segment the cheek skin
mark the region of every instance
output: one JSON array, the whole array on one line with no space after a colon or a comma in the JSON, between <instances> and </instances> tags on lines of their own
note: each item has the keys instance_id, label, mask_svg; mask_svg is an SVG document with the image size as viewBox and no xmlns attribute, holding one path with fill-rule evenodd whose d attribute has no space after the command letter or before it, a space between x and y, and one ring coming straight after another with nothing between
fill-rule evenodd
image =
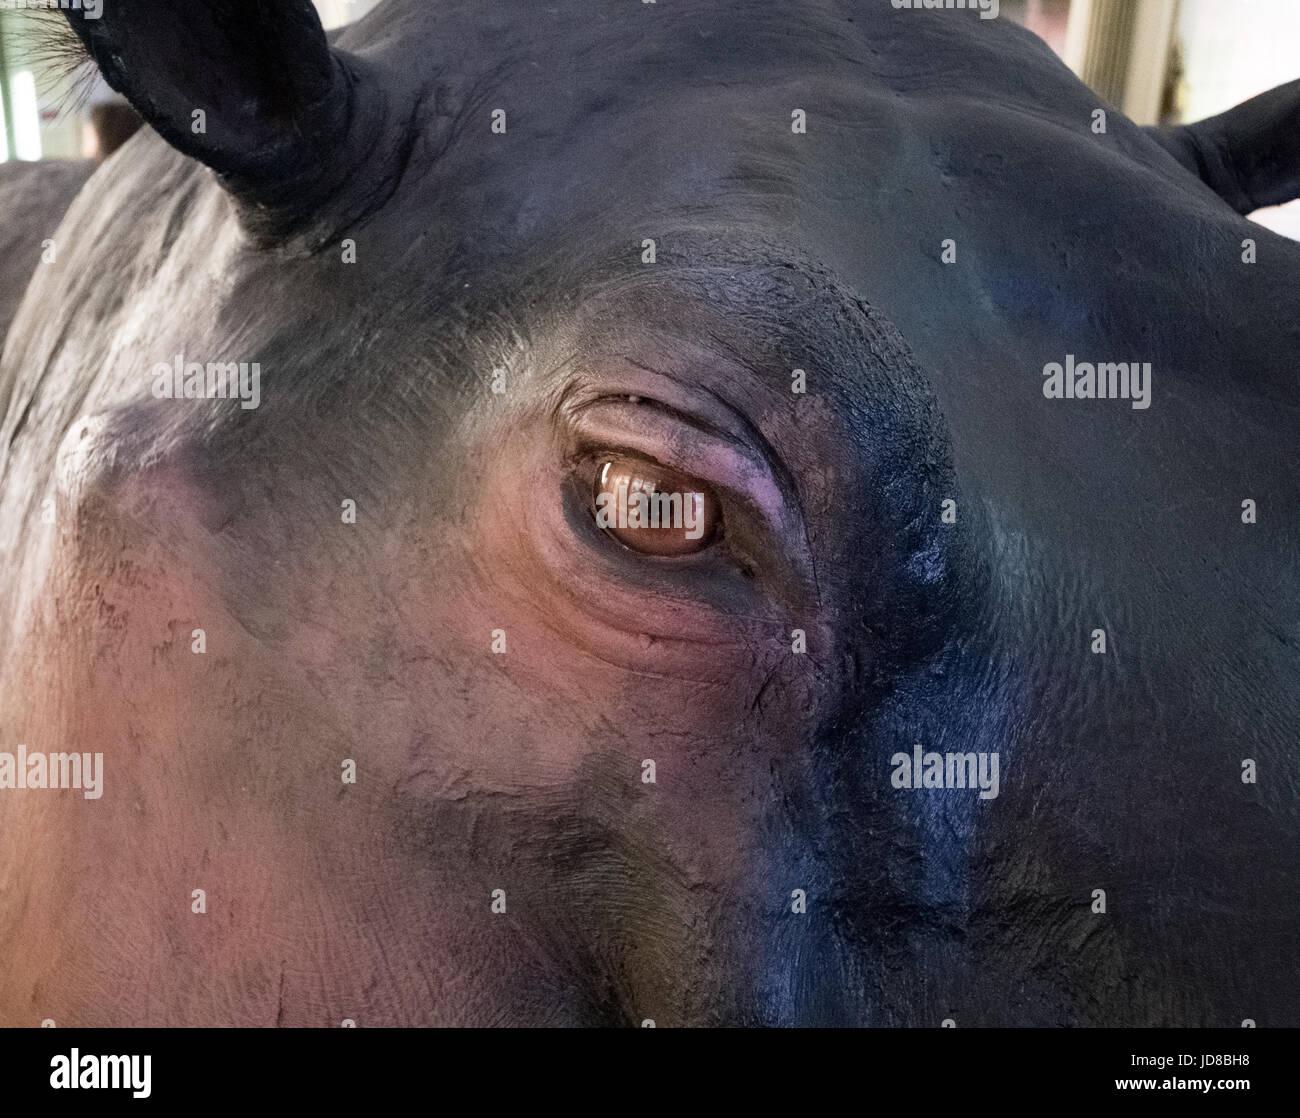
<instances>
[{"instance_id":1,"label":"cheek skin","mask_svg":"<svg viewBox=\"0 0 1300 1118\"><path fill-rule=\"evenodd\" d=\"M0 1007L19 1016L37 989L47 1015L87 1024L327 1024L362 1003L389 1024L422 1024L471 1013L441 982L489 960L505 987L557 968L520 950L551 898L585 887L610 918L609 933L633 944L703 922L690 887L710 883L739 894L762 860L753 840L776 803L772 771L799 767L799 726L817 721L811 659L743 628L725 645L691 640L726 621L690 603L672 612L632 590L620 608L662 625L693 619L667 672L653 659L658 640L619 640L617 660L598 654L576 587L550 585L558 568L536 558L535 519L507 514L521 494L486 486L468 524L427 525L353 561L322 555L332 577L313 580L288 564L261 573L281 624L272 640L231 614L239 566L218 569L200 498L176 478L155 477L114 491L98 518L88 498L76 531L58 539L41 562L16 655L0 669L20 740L34 750L103 750L106 794L99 803L36 797L5 804L5 871L38 864L35 888L46 900L25 915ZM505 880L535 907L519 924L482 925L483 883ZM554 862L551 836L568 828L586 864ZM103 964L104 984L78 976L72 958ZM125 957L148 980L143 989L114 977ZM356 759L360 781L344 790L338 775L343 757ZM209 914L189 913L191 889L208 890ZM280 1001L284 957L297 961L285 980L291 995ZM206 653L190 651L195 628L205 629ZM641 867L610 885L609 867ZM655 761L656 782L643 782L645 760ZM504 632L505 652L493 652L494 632ZM58 835L60 856L40 853Z\"/></svg>"},{"instance_id":2,"label":"cheek skin","mask_svg":"<svg viewBox=\"0 0 1300 1118\"><path fill-rule=\"evenodd\" d=\"M99 518L83 507L76 530L52 541L12 656L1 666L6 710L15 728L3 747L49 752L77 749L104 753L104 797L92 803L73 795L5 797L0 875L29 884L31 900L6 938L13 966L0 975L0 1016L17 1021L50 1016L67 1025L335 1025L346 1015L394 1025L470 1023L483 1013L465 999L516 1005L520 970L539 967L514 925L483 921L483 885L501 871L475 863L472 827L432 829L426 809L411 826L413 800L426 808L465 796L464 774L478 752L499 743L495 786L519 788L504 748L521 738L520 711L484 727L473 717L493 707L491 663L453 676L441 634L423 644L396 639L388 572L351 570L347 581L357 597L342 616L325 586L309 614L334 624L295 625L276 646L252 636L214 591L229 575L210 564L215 545L199 526L195 494L158 480L119 487ZM358 784L343 788L339 766L344 757L357 761ZM577 1012L554 996L537 1014ZM208 895L205 915L189 909L196 887ZM196 628L205 630L206 652L191 651ZM478 689L462 696L458 684L476 679ZM374 650L395 649L387 666Z\"/></svg>"},{"instance_id":3,"label":"cheek skin","mask_svg":"<svg viewBox=\"0 0 1300 1118\"><path fill-rule=\"evenodd\" d=\"M755 678L761 667L757 660L732 688L636 672L598 659L571 644L545 619L485 586L440 599L439 627L451 655L462 662L457 687L441 696L428 749L427 772L403 787L406 795L437 798L449 789L470 788L531 796L576 791L595 817L614 822L627 842L653 850L694 884L735 881L758 856L753 839L775 802L773 768L797 768L807 745L793 727L814 725L808 681L783 665L768 666L768 676ZM507 652L491 653L492 631L504 630ZM411 686L447 684L445 675L411 679ZM654 761L654 784L645 782L646 761Z\"/></svg>"},{"instance_id":4,"label":"cheek skin","mask_svg":"<svg viewBox=\"0 0 1300 1118\"><path fill-rule=\"evenodd\" d=\"M32 751L102 752L102 796L92 802L73 792L5 799L5 834L19 837L3 854L9 869L20 863L39 901L26 910L15 943L15 966L0 996L5 1006L35 996L60 1023L98 1025L219 1022L224 1007L240 1020L248 1006L203 1004L197 990L219 984L246 952L253 933L241 919L252 915L271 875L282 892L292 858L275 806L294 799L276 759L285 757L281 712L263 657L207 588L217 584L213 569L192 563L196 503L175 477L121 482L66 509L41 580L33 585L23 628L5 665L3 693L16 735L5 747L21 741ZM211 919L190 914L190 895L198 887L212 896ZM193 652L195 630L202 629L207 651ZM151 1004L137 988L142 980L153 991ZM131 977L120 974L124 958L130 959Z\"/></svg>"}]
</instances>

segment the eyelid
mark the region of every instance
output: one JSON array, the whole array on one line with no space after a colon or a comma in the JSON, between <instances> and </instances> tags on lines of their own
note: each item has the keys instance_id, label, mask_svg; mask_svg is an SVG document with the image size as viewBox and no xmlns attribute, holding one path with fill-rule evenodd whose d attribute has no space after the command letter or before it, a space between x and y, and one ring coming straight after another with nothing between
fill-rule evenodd
<instances>
[{"instance_id":1,"label":"eyelid","mask_svg":"<svg viewBox=\"0 0 1300 1118\"><path fill-rule=\"evenodd\" d=\"M734 438L710 428L704 428L668 409L646 400L634 404L625 397L603 397L572 411L567 418L572 438L580 453L630 452L713 486L727 503L744 506L762 522L761 527L777 541L804 541L803 526L763 457Z\"/></svg>"}]
</instances>

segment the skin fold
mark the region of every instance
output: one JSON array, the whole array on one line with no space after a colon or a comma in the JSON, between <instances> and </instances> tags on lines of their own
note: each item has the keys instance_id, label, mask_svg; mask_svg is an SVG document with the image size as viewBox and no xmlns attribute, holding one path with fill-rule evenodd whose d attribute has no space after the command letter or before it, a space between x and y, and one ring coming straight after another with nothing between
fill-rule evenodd
<instances>
[{"instance_id":1,"label":"skin fold","mask_svg":"<svg viewBox=\"0 0 1300 1118\"><path fill-rule=\"evenodd\" d=\"M271 86L211 3L182 25L146 2L81 34L150 125L44 216L57 260L6 263L25 290L0 361L0 749L103 751L104 793L0 789L0 1023L11 1025L593 1025L1217 1026L1297 1024L1296 724L1300 719L1296 406L1300 248L1241 217L1175 138L1152 136L1109 109L1106 133L1092 131L1097 100L1033 35L979 14L827 0L790 5L387 2L326 46L297 4L241 37L296 53ZM601 532L590 513L593 470L617 451L707 483L723 511L722 541L692 556L647 558ZM1151 404L1045 398L1043 368L1077 360L1151 363ZM261 403L153 397L153 368L183 360L259 363ZM890 757L923 749L999 754L1000 792L894 787ZM209 66L168 71L175 36L201 38ZM187 127L197 104L213 108L205 136Z\"/></svg>"}]
</instances>

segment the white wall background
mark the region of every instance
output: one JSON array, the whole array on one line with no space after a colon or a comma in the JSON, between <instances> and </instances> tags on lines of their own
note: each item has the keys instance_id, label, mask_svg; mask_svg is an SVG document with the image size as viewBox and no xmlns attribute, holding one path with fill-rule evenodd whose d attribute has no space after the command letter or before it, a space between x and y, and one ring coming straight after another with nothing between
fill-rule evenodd
<instances>
[{"instance_id":1,"label":"white wall background","mask_svg":"<svg viewBox=\"0 0 1300 1118\"><path fill-rule=\"evenodd\" d=\"M347 24L360 18L379 3L379 0L313 0L320 14L322 22L327 30Z\"/></svg>"}]
</instances>

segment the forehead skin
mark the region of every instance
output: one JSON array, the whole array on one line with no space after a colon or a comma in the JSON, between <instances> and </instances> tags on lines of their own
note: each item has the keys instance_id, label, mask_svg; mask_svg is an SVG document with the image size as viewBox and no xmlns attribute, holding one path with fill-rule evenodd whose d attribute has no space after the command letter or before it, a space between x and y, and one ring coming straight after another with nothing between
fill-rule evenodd
<instances>
[{"instance_id":1,"label":"forehead skin","mask_svg":"<svg viewBox=\"0 0 1300 1118\"><path fill-rule=\"evenodd\" d=\"M151 920L185 946L172 977L229 972L228 1014L275 1021L285 966L237 914L203 942L164 899L206 874L293 945L286 1020L320 1023L381 977L374 1013L389 1020L555 1020L634 1019L656 1001L670 1020L929 1022L951 1011L992 1024L1211 1022L1240 976L1279 968L1292 870L1258 852L1282 849L1294 829L1281 803L1184 792L1219 773L1230 790L1243 755L1293 773L1282 744L1297 712L1292 518L1241 536L1240 498L1282 511L1296 499L1294 373L1297 249L1234 215L1114 113L1106 136L1090 132L1094 100L1035 40L998 21L869 5L441 5L389 3L339 39L392 75L396 103L421 105L419 137L389 203L354 230L359 261L250 250L207 173L145 140L139 162L109 164L59 232L70 249L38 277L5 353L11 396L1 538L21 575L7 587L5 685L33 739L129 741L158 767L131 771L132 796L82 837L89 852L117 849L134 882L116 904L92 882L62 896L68 952ZM623 646L575 645L508 576L517 541L486 499L519 488L523 463L547 463L547 416L576 376L600 381L620 360L673 371L741 415L772 449L800 498L819 568L817 669L772 675L771 649L744 627L716 656L736 685L660 671L667 692L645 692ZM918 740L934 748L1001 749L1008 777L994 810L885 801L885 756ZM150 410L143 370L177 352L264 363L263 404L256 412ZM1065 356L1154 364L1153 408L1070 406L1041 396L1041 366ZM810 882L838 915L798 945L776 919L794 882ZM484 932L479 894L513 861L528 921ZM647 755L692 773L659 802L632 798L627 775ZM1132 883L1124 921L1090 936L1082 898L1113 881ZM27 939L23 959L89 1021L104 1010L60 985L57 953ZM24 532L49 485L76 518L54 541ZM485 695L482 634L504 623L517 655ZM337 757L364 748L369 774L355 798L337 799ZM940 538L918 511L957 498L961 532ZM201 665L181 653L201 619L224 656ZM892 947L881 929L924 912L922 943ZM179 1023L213 1007L163 991L161 1014ZM367 510L355 534L337 533L340 494ZM132 811L150 822L136 848L114 831ZM1085 654L1095 627L1109 630L1113 657ZM66 680L50 718L37 680ZM300 927L317 911L328 934L304 947ZM367 961L326 980L335 952ZM810 374L806 400L788 393L793 367ZM161 871L171 847L187 851L174 881ZM503 403L487 388L497 367L513 387ZM1258 240L1261 263L1243 270L1240 243ZM1283 978L1254 1002L1287 1005Z\"/></svg>"}]
</instances>

